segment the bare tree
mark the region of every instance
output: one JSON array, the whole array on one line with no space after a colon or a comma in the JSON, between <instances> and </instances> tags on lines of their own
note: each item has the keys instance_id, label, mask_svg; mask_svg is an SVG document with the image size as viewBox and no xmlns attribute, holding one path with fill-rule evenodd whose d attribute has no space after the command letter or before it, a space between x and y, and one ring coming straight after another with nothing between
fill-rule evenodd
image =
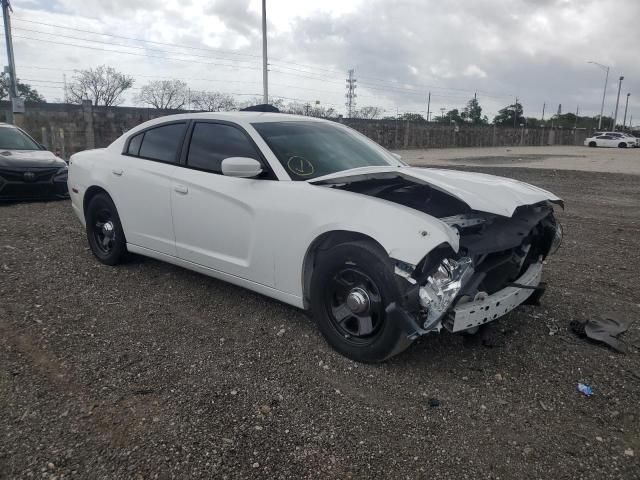
<instances>
[{"instance_id":1,"label":"bare tree","mask_svg":"<svg viewBox=\"0 0 640 480\"><path fill-rule=\"evenodd\" d=\"M94 69L82 70L77 70L72 82L68 85L66 93L70 102L75 103L80 103L84 100L90 100L96 105L112 106L121 104L123 100L122 97L123 92L132 87L134 82L133 77L127 75L119 72L109 66L103 65Z\"/></svg>"},{"instance_id":2,"label":"bare tree","mask_svg":"<svg viewBox=\"0 0 640 480\"><path fill-rule=\"evenodd\" d=\"M192 101L195 109L213 112L224 111L230 111L237 108L237 101L229 94L219 92L201 91L203 92L198 92L193 96Z\"/></svg>"},{"instance_id":3,"label":"bare tree","mask_svg":"<svg viewBox=\"0 0 640 480\"><path fill-rule=\"evenodd\" d=\"M354 117L358 118L367 119L375 119L382 114L383 110L379 107L371 106L362 107L362 108L355 112Z\"/></svg>"},{"instance_id":4,"label":"bare tree","mask_svg":"<svg viewBox=\"0 0 640 480\"><path fill-rule=\"evenodd\" d=\"M187 103L189 96L189 90L186 83L177 79L172 80L152 81L143 86L139 94L135 99L139 103L149 105L158 109L181 109Z\"/></svg>"},{"instance_id":5,"label":"bare tree","mask_svg":"<svg viewBox=\"0 0 640 480\"><path fill-rule=\"evenodd\" d=\"M246 100L238 105L240 109L252 106L259 105L263 103L263 97L253 97L252 99ZM283 98L277 98L271 97L269 100L269 104L277 108L281 111L284 112L286 109Z\"/></svg>"}]
</instances>

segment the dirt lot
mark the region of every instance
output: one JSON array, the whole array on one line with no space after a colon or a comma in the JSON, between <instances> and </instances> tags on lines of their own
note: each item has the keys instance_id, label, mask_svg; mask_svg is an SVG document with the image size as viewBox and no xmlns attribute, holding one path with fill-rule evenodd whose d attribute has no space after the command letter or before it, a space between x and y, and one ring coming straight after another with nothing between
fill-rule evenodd
<instances>
[{"instance_id":1,"label":"dirt lot","mask_svg":"<svg viewBox=\"0 0 640 480\"><path fill-rule=\"evenodd\" d=\"M414 165L427 166L431 165L462 166L502 166L544 169L578 170L583 171L615 173L631 173L640 176L640 149L600 148L592 148L580 146L547 146L539 147L454 148L421 150L406 150L396 151L402 156L404 160Z\"/></svg>"},{"instance_id":2,"label":"dirt lot","mask_svg":"<svg viewBox=\"0 0 640 480\"><path fill-rule=\"evenodd\" d=\"M560 215L567 232L565 245L547 264L546 277L551 286L540 307L523 307L496 323L488 342L444 333L426 338L395 359L378 367L356 364L332 352L303 312L239 288L153 260L137 258L118 268L103 267L91 257L82 230L66 202L20 204L0 207L0 478L284 478L587 479L640 478L640 320L625 335L631 351L625 356L578 338L567 329L571 319L586 319L611 310L625 317L640 317L640 176L512 168L490 169L473 168L538 184L566 198L567 210ZM578 381L591 385L596 393L588 399L575 391Z\"/></svg>"}]
</instances>

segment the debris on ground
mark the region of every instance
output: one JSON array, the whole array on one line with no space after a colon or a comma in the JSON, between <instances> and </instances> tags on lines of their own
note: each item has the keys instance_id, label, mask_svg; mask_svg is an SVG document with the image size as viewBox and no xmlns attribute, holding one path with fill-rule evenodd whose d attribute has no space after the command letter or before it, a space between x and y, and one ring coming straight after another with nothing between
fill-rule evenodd
<instances>
[{"instance_id":1,"label":"debris on ground","mask_svg":"<svg viewBox=\"0 0 640 480\"><path fill-rule=\"evenodd\" d=\"M577 390L585 396L589 397L593 395L593 391L591 387L587 385L582 383L578 383L577 386Z\"/></svg>"},{"instance_id":2,"label":"debris on ground","mask_svg":"<svg viewBox=\"0 0 640 480\"><path fill-rule=\"evenodd\" d=\"M570 323L571 330L577 335L582 338L588 338L594 341L604 343L620 353L626 353L627 349L626 344L617 338L628 329L634 320L623 319L617 318L612 315L608 314L599 318L589 320L582 322L575 320Z\"/></svg>"}]
</instances>

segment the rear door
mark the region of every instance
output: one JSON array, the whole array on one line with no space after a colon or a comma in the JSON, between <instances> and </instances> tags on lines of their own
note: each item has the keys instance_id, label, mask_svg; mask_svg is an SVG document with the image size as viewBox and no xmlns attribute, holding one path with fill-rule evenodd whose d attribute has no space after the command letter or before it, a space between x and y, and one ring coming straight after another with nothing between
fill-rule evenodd
<instances>
[{"instance_id":1,"label":"rear door","mask_svg":"<svg viewBox=\"0 0 640 480\"><path fill-rule=\"evenodd\" d=\"M123 153L111 162L111 189L125 233L128 243L173 256L176 256L175 241L171 211L171 190L173 179L187 127L187 121L157 125L133 135L126 141Z\"/></svg>"},{"instance_id":2,"label":"rear door","mask_svg":"<svg viewBox=\"0 0 640 480\"><path fill-rule=\"evenodd\" d=\"M273 243L273 229L269 222L271 199L281 186L271 171L256 145L241 127L227 122L199 121L193 123L188 134L188 147L183 154L181 166L176 169L172 195L173 222L176 234L176 247L179 258L219 271L269 286L274 286ZM222 175L221 162L228 157L250 157L260 161L265 171L259 178L235 178Z\"/></svg>"},{"instance_id":3,"label":"rear door","mask_svg":"<svg viewBox=\"0 0 640 480\"><path fill-rule=\"evenodd\" d=\"M612 137L608 135L602 135L596 138L597 144L599 146L609 147L613 146L613 137Z\"/></svg>"}]
</instances>

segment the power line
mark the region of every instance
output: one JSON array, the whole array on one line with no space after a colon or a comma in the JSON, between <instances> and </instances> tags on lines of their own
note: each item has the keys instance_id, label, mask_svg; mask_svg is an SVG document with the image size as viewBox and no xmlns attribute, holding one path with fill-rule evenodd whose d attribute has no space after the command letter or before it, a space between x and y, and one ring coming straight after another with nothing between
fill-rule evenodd
<instances>
[{"instance_id":1,"label":"power line","mask_svg":"<svg viewBox=\"0 0 640 480\"><path fill-rule=\"evenodd\" d=\"M211 47L197 47L164 42L155 41L120 35L103 33L94 31L54 24L25 19L18 17L13 18L21 22L25 22L70 30L97 35L119 38L128 40L149 43L159 45L169 46L187 49L216 52L239 56L245 56L257 58L261 58L260 55L251 54L226 50L210 48Z\"/></svg>"},{"instance_id":2,"label":"power line","mask_svg":"<svg viewBox=\"0 0 640 480\"><path fill-rule=\"evenodd\" d=\"M24 19L16 17L15 20L25 22L97 35L172 47L186 49L215 52L219 53L256 58L262 58L257 55L210 48L189 46L172 43L155 41L120 35L103 33L55 24ZM213 58L208 56L156 49L152 49L142 46L107 42L72 36L39 31L20 27L16 28L20 30L83 41L127 48L140 48L159 52L182 55L187 55L202 58ZM328 80L331 78L307 70L320 70L339 74L341 71L281 60L277 60L272 65L284 69L311 75L321 80ZM456 91L472 93L477 90L463 89L424 84L404 84L419 89L435 89ZM408 88L399 86L394 82L376 77L359 75L361 79L366 79L406 91L413 91ZM488 97L497 98L506 98L512 96L504 95L494 95L489 92L479 91ZM301 66L308 69L303 70L287 66L279 63ZM236 61L244 61L217 57L212 57L223 60ZM362 83L363 87L371 85ZM424 91L418 94L423 95Z\"/></svg>"}]
</instances>

